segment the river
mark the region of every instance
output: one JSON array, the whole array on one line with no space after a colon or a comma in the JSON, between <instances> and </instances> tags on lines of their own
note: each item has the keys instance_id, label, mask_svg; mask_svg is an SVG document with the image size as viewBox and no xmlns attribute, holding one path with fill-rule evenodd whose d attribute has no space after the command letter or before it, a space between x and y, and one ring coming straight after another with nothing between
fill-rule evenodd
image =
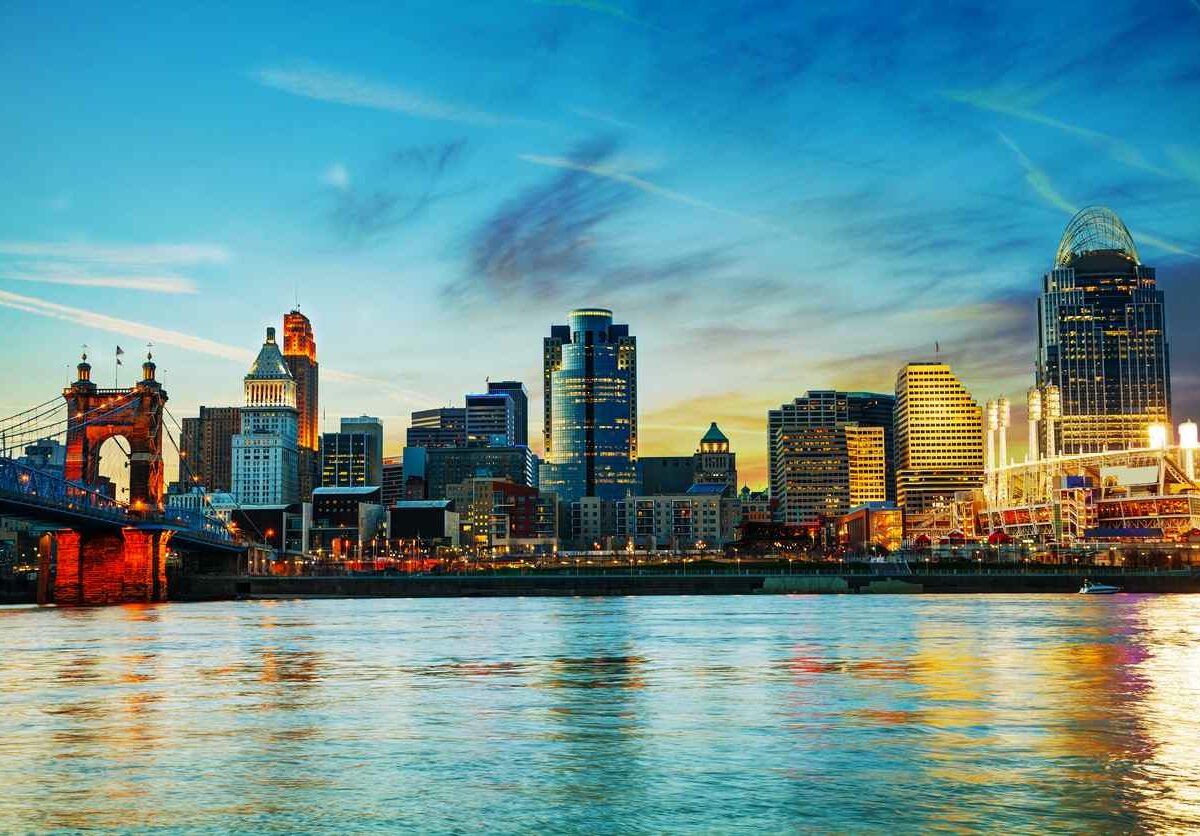
<instances>
[{"instance_id":1,"label":"river","mask_svg":"<svg viewBox=\"0 0 1200 836\"><path fill-rule=\"evenodd\" d=\"M133 606L96 609L0 607L0 831L110 830L543 832L1011 830L1184 830L1200 828L1200 596L827 596L291 600Z\"/></svg>"}]
</instances>

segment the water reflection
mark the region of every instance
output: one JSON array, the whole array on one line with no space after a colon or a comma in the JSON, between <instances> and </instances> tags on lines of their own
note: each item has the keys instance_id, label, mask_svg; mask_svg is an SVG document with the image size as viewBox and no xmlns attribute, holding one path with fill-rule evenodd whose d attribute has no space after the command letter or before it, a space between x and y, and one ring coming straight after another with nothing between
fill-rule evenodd
<instances>
[{"instance_id":1,"label":"water reflection","mask_svg":"<svg viewBox=\"0 0 1200 836\"><path fill-rule=\"evenodd\" d=\"M692 829L701 831L947 829L1178 831L1200 829L1200 717L1200 598L1119 596L1113 600L1080 600L1079 596L521 599L461 601L308 601L126 607L101 610L0 609L0 713L5 723L0 779L11 791L0 795L0 831L145 827L227 830L607 831Z\"/></svg>"}]
</instances>

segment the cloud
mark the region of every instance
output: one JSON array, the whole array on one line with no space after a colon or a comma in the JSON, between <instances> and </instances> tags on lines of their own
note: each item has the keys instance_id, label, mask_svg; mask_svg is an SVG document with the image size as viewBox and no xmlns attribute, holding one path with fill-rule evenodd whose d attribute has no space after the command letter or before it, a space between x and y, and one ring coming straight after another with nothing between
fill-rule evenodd
<instances>
[{"instance_id":1,"label":"cloud","mask_svg":"<svg viewBox=\"0 0 1200 836\"><path fill-rule=\"evenodd\" d=\"M1047 174L1035 165L1013 140L999 132L1000 139L1012 150L1026 171L1026 179L1029 184L1046 202L1068 214L1074 215L1080 210L1070 201L1057 191ZM1185 255L1194 258L1200 258L1200 254L1153 234L1138 230L1130 230L1135 242L1147 244L1171 253Z\"/></svg>"},{"instance_id":2,"label":"cloud","mask_svg":"<svg viewBox=\"0 0 1200 836\"><path fill-rule=\"evenodd\" d=\"M1127 141L1037 112L1026 107L1016 97L992 90L973 90L969 91L952 91L945 93L947 98L964 104L1053 128L1059 131L1081 138L1102 148L1115 160L1130 166L1164 176L1171 176L1171 172L1149 162L1139 150Z\"/></svg>"},{"instance_id":3,"label":"cloud","mask_svg":"<svg viewBox=\"0 0 1200 836\"><path fill-rule=\"evenodd\" d=\"M311 99L350 106L402 113L415 117L490 126L509 124L535 124L529 121L441 101L394 85L374 81L353 75L318 69L293 69L269 68L254 72L253 77L264 86Z\"/></svg>"},{"instance_id":4,"label":"cloud","mask_svg":"<svg viewBox=\"0 0 1200 836\"><path fill-rule=\"evenodd\" d=\"M181 276L168 275L150 276L133 275L123 276L99 276L68 273L7 273L0 270L0 279L16 281L84 287L101 287L169 294L196 294L196 288L191 279Z\"/></svg>"},{"instance_id":5,"label":"cloud","mask_svg":"<svg viewBox=\"0 0 1200 836\"><path fill-rule=\"evenodd\" d=\"M346 190L350 185L350 176L346 167L341 162L336 162L329 167L321 177L321 182L327 185L340 190Z\"/></svg>"},{"instance_id":6,"label":"cloud","mask_svg":"<svg viewBox=\"0 0 1200 836\"><path fill-rule=\"evenodd\" d=\"M656 28L647 22L630 14L622 8L614 4L603 2L599 0L533 0L539 5L566 8L577 8L603 15L641 26Z\"/></svg>"},{"instance_id":7,"label":"cloud","mask_svg":"<svg viewBox=\"0 0 1200 836\"><path fill-rule=\"evenodd\" d=\"M538 165L588 173L594 176L610 179L630 186L646 193L683 205L738 219L794 239L798 237L795 232L772 222L755 216L727 209L680 192L665 188L639 177L629 174L614 166L597 163L589 163L575 159L529 154L522 154L517 157L524 161Z\"/></svg>"},{"instance_id":8,"label":"cloud","mask_svg":"<svg viewBox=\"0 0 1200 836\"><path fill-rule=\"evenodd\" d=\"M407 222L420 216L435 202L451 196L451 192L441 188L444 177L465 157L466 139L458 139L448 142L406 147L392 151L353 182L346 171L326 173L326 182L330 187L332 202L326 216L333 233L348 243L359 245L373 242Z\"/></svg>"},{"instance_id":9,"label":"cloud","mask_svg":"<svg viewBox=\"0 0 1200 836\"><path fill-rule=\"evenodd\" d=\"M224 344L208 339L168 329L109 316L92 311L51 302L34 297L25 296L0 290L0 306L44 317L145 340L159 344L165 344L221 358L249 363L255 354L247 349Z\"/></svg>"},{"instance_id":10,"label":"cloud","mask_svg":"<svg viewBox=\"0 0 1200 836\"><path fill-rule=\"evenodd\" d=\"M118 246L81 243L30 242L25 241L0 241L0 255L41 258L53 258L127 265L163 265L167 264L186 265L228 262L232 256L229 250L219 245L186 243Z\"/></svg>"}]
</instances>

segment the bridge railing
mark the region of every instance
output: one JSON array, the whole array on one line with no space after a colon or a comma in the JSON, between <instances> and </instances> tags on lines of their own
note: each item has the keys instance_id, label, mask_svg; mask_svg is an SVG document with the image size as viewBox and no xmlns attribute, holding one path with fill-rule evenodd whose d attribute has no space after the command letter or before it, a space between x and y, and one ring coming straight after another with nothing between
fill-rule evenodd
<instances>
[{"instance_id":1,"label":"bridge railing","mask_svg":"<svg viewBox=\"0 0 1200 836\"><path fill-rule=\"evenodd\" d=\"M54 474L24 465L7 458L0 458L0 491L19 497L25 501L49 507L64 508L118 520L129 519L129 510L126 504L98 492L69 481Z\"/></svg>"},{"instance_id":2,"label":"bridge railing","mask_svg":"<svg viewBox=\"0 0 1200 836\"><path fill-rule=\"evenodd\" d=\"M234 537L227 523L219 518L197 509L168 507L159 515L165 524L179 525L187 529L189 533L202 535L208 538L224 542L233 542Z\"/></svg>"}]
</instances>

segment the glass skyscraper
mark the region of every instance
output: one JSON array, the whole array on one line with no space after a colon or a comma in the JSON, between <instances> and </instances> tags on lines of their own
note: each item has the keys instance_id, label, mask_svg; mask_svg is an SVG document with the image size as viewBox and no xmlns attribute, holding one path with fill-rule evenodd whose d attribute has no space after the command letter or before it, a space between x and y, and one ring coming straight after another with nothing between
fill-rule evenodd
<instances>
[{"instance_id":1,"label":"glass skyscraper","mask_svg":"<svg viewBox=\"0 0 1200 836\"><path fill-rule=\"evenodd\" d=\"M1045 274L1038 304L1039 335L1037 386L1057 388L1062 413L1045 430L1058 434L1054 445L1040 445L1067 454L1146 446L1148 423L1170 424L1170 375L1163 292L1156 287L1155 269L1141 263L1130 233L1117 215L1107 208L1089 207L1079 212L1069 223L1058 247L1053 268Z\"/></svg>"},{"instance_id":2,"label":"glass skyscraper","mask_svg":"<svg viewBox=\"0 0 1200 836\"><path fill-rule=\"evenodd\" d=\"M585 308L571 311L568 326L553 325L550 336L544 339L544 439L546 464L542 467L541 488L556 492L563 502L572 502L586 495L616 500L637 489L636 465L638 448L636 342L627 325L613 323L610 309Z\"/></svg>"}]
</instances>

